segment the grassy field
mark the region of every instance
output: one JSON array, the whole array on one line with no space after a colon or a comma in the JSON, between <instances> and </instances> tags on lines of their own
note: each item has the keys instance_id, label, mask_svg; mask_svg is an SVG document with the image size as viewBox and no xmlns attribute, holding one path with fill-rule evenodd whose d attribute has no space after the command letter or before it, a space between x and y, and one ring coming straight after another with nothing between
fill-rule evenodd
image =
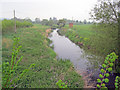
<instances>
[{"instance_id":1,"label":"grassy field","mask_svg":"<svg viewBox=\"0 0 120 90\"><path fill-rule=\"evenodd\" d=\"M33 27L17 29L17 33L8 33L3 35L2 40L2 58L3 62L7 62L6 61L10 62L11 58L12 47L13 39L14 36L20 37L20 43L22 46L22 48L19 54L19 56L23 56L23 58L19 65L19 67L16 72L17 73L19 73L30 66L30 65L34 63L35 65L36 66L32 69L26 74L25 74L23 78L16 83L18 88L57 88L56 83L57 81L61 79L65 83L69 86L67 87L77 87L81 88L84 86L82 78L79 74L76 73L71 62L68 60L65 61L56 59L56 54L49 46L49 45L51 41L47 38L45 34L45 30L49 28L48 26L36 25L33 26Z\"/></svg>"},{"instance_id":2,"label":"grassy field","mask_svg":"<svg viewBox=\"0 0 120 90\"><path fill-rule=\"evenodd\" d=\"M113 51L115 51L118 55L117 47L118 49L118 44L117 39L118 31L116 30L118 30L115 26L113 29L113 26L109 26L105 27L104 25L98 25L87 24L83 25L73 25L73 28L69 28L69 26L67 25L64 27L59 31L58 30L59 34L64 35L70 39L72 41L78 45L86 51L86 53L90 53L95 55L97 56L101 56L102 60L102 62L100 61L101 63L105 60L103 58L108 54L112 52Z\"/></svg>"}]
</instances>

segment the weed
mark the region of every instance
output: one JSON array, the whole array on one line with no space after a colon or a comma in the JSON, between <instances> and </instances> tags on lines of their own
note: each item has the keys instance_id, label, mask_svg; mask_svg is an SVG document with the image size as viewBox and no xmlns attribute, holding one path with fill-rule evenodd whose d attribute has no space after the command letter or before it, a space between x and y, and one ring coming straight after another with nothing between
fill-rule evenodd
<instances>
[{"instance_id":1,"label":"weed","mask_svg":"<svg viewBox=\"0 0 120 90\"><path fill-rule=\"evenodd\" d=\"M18 73L16 76L16 71L18 67L19 62L22 60L23 56L21 56L17 61L19 50L20 52L20 48L23 46L19 45L19 38L14 38L13 48L12 51L12 55L10 63L8 62L3 62L2 69L2 75L3 73L2 78L2 88L14 88L18 85L15 84L22 78L24 74L28 72L35 64L31 64L29 68L24 70L18 75Z\"/></svg>"}]
</instances>

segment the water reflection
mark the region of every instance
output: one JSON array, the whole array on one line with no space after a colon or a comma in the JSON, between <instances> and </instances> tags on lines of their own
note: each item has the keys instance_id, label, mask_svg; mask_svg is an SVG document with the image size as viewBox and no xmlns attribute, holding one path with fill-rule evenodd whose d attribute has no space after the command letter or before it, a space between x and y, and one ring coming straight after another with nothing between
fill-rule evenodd
<instances>
[{"instance_id":1,"label":"water reflection","mask_svg":"<svg viewBox=\"0 0 120 90\"><path fill-rule=\"evenodd\" d=\"M83 55L84 53L83 49L82 49L78 46L72 42L67 38L64 36L60 36L57 32L57 30L54 30L51 34L49 38L49 39L53 41L53 43L52 43L54 46L54 50L58 56L58 58L66 59L70 59L70 60L74 65L75 69L82 71L81 72L81 73L87 71L90 66L90 65L89 61L88 61L86 56Z\"/></svg>"}]
</instances>

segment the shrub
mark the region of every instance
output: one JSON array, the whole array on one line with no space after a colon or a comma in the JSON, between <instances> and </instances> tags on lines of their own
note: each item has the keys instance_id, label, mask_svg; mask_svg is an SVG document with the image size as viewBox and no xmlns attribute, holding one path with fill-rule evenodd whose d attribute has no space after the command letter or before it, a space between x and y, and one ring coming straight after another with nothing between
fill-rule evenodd
<instances>
[{"instance_id":1,"label":"shrub","mask_svg":"<svg viewBox=\"0 0 120 90\"><path fill-rule=\"evenodd\" d=\"M97 88L108 88L105 86L106 85L104 84L109 82L108 76L109 78L110 73L114 70L112 68L114 65L115 60L119 59L118 58L118 56L113 52L108 55L107 56L105 59L104 64L102 64L102 69L99 71L101 71L101 75L100 73L99 76L101 78L97 79L97 82L100 84L97 84ZM118 76L116 76L115 85L116 88L118 88L118 83L119 83L117 79L118 79Z\"/></svg>"}]
</instances>

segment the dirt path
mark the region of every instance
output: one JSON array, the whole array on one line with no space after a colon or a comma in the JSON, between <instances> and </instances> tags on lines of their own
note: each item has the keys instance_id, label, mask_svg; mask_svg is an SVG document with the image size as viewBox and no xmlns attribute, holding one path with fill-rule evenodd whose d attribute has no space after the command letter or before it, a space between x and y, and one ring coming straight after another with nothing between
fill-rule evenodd
<instances>
[{"instance_id":1,"label":"dirt path","mask_svg":"<svg viewBox=\"0 0 120 90\"><path fill-rule=\"evenodd\" d=\"M95 86L95 82L90 82L91 79L88 77L92 75L93 74L89 74L86 72L81 73L79 70L76 70L77 73L81 75L84 81L84 88L97 88Z\"/></svg>"}]
</instances>

